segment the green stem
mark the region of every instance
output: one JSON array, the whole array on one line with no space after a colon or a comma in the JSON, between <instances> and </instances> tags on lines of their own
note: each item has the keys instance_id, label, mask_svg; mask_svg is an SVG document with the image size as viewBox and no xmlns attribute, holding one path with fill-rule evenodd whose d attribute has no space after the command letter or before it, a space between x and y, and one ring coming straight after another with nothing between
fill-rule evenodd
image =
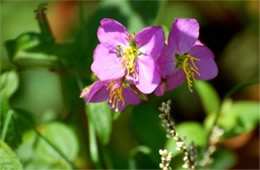
<instances>
[{"instance_id":1,"label":"green stem","mask_svg":"<svg viewBox=\"0 0 260 170\"><path fill-rule=\"evenodd\" d=\"M224 101L238 91L248 86L255 84L259 82L259 79L257 78L253 79L250 80L246 81L245 81L237 85L228 91L224 97L225 98L221 101ZM220 116L221 110L221 106L223 102L221 102L218 107L216 112L216 116L214 120L213 124L208 134L208 142L209 144L209 139L212 133L214 126L216 126L218 120Z\"/></svg>"},{"instance_id":2,"label":"green stem","mask_svg":"<svg viewBox=\"0 0 260 170\"><path fill-rule=\"evenodd\" d=\"M54 40L53 35L50 28L49 23L47 19L45 11L46 11L47 7L48 4L46 3L41 3L35 11L36 15L36 18L38 22L41 32L47 40Z\"/></svg>"},{"instance_id":3,"label":"green stem","mask_svg":"<svg viewBox=\"0 0 260 170\"><path fill-rule=\"evenodd\" d=\"M257 78L253 79L250 80L246 81L245 81L237 85L228 91L224 97L222 101L225 101L227 99L238 91L244 88L253 84L255 84L259 82L259 79ZM207 147L205 148L205 152L209 146L210 135L211 137L213 130L213 128L216 126L221 113L221 107L223 103L224 102L221 102L217 108L216 112L216 116L214 120L213 124L208 134L207 139L208 137L207 143ZM206 167L205 167L203 168L208 168Z\"/></svg>"},{"instance_id":4,"label":"green stem","mask_svg":"<svg viewBox=\"0 0 260 170\"><path fill-rule=\"evenodd\" d=\"M14 112L13 110L9 110L5 119L3 129L1 136L2 141L4 141L7 133L10 122L12 118L12 116Z\"/></svg>"},{"instance_id":5,"label":"green stem","mask_svg":"<svg viewBox=\"0 0 260 170\"><path fill-rule=\"evenodd\" d=\"M227 92L224 98L225 99L229 97L238 91L246 87L254 84L259 83L259 78L254 78L256 79L250 79L252 80L245 81L237 85Z\"/></svg>"}]
</instances>

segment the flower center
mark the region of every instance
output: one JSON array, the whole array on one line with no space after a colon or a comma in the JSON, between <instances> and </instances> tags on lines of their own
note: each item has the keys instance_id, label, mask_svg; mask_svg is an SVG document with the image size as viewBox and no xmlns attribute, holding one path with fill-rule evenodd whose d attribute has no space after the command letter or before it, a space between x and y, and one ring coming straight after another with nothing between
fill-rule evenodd
<instances>
[{"instance_id":1,"label":"flower center","mask_svg":"<svg viewBox=\"0 0 260 170\"><path fill-rule=\"evenodd\" d=\"M200 72L199 74L199 69L196 65L194 61L199 61L201 60L197 58L192 56L189 54L180 55L176 54L176 68L177 68L181 67L186 75L187 82L188 82L189 89L192 93L192 89L194 82L196 82L195 74L196 75L201 76Z\"/></svg>"},{"instance_id":2,"label":"flower center","mask_svg":"<svg viewBox=\"0 0 260 170\"><path fill-rule=\"evenodd\" d=\"M140 55L140 51L138 51L138 48L134 45L130 45L123 50L125 51L121 51L121 47L119 46L117 46L117 55L120 57L122 57L122 65L123 69L126 69L127 73L126 72L126 77L130 76L128 75L133 75L133 76L137 82L138 80L138 74L136 72L135 64L136 58Z\"/></svg>"},{"instance_id":3,"label":"flower center","mask_svg":"<svg viewBox=\"0 0 260 170\"><path fill-rule=\"evenodd\" d=\"M113 110L115 107L115 111L118 111L119 106L119 102L121 102L123 107L125 105L125 101L122 94L123 90L124 87L125 89L125 86L123 85L120 86L115 88L115 82L113 81L111 81L107 88L105 89L110 90L109 103L113 104L112 105Z\"/></svg>"}]
</instances>

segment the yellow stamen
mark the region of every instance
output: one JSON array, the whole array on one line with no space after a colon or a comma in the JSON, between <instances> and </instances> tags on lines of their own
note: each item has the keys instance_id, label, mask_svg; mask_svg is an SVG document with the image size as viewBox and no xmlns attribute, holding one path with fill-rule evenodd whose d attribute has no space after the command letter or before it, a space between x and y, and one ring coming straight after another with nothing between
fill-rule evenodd
<instances>
[{"instance_id":1,"label":"yellow stamen","mask_svg":"<svg viewBox=\"0 0 260 170\"><path fill-rule=\"evenodd\" d=\"M189 90L192 92L193 83L196 82L195 74L198 74L196 75L201 76L200 72L199 74L199 69L196 65L194 61L199 61L201 60L188 54L184 55L183 54L184 59L182 63L182 68L183 70L186 75L187 83L188 81Z\"/></svg>"},{"instance_id":2,"label":"yellow stamen","mask_svg":"<svg viewBox=\"0 0 260 170\"><path fill-rule=\"evenodd\" d=\"M138 51L136 47L134 46L129 46L122 52L123 58L122 66L124 70L125 68L127 71L126 77L127 77L131 74L134 74L136 82L137 80L138 82L138 74L136 73L135 66L135 61L138 55Z\"/></svg>"},{"instance_id":3,"label":"yellow stamen","mask_svg":"<svg viewBox=\"0 0 260 170\"><path fill-rule=\"evenodd\" d=\"M110 92L109 103L113 104L112 105L112 108L116 108L115 109L117 112L119 107L119 102L121 102L123 107L125 105L125 101L122 94L123 91L124 90L122 89L126 87L123 85L115 89L113 89L115 83L113 82L115 81L111 81L111 82L107 88L105 89L109 90L110 88Z\"/></svg>"}]
</instances>

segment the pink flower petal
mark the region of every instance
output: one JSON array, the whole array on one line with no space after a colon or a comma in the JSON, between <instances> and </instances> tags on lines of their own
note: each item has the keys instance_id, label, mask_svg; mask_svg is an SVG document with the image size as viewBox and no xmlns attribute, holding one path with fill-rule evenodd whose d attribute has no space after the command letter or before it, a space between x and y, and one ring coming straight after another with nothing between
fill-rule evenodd
<instances>
[{"instance_id":1,"label":"pink flower petal","mask_svg":"<svg viewBox=\"0 0 260 170\"><path fill-rule=\"evenodd\" d=\"M172 50L173 49L166 45L165 45L162 51L157 60L158 65L163 78L166 78L166 76L171 75L175 70L175 65L176 59Z\"/></svg>"},{"instance_id":2,"label":"pink flower petal","mask_svg":"<svg viewBox=\"0 0 260 170\"><path fill-rule=\"evenodd\" d=\"M155 62L152 58L142 55L141 57L140 55L137 61L138 63L138 74L139 78L135 85L142 93L147 94L152 93L160 83L161 79L158 69L157 70Z\"/></svg>"},{"instance_id":3,"label":"pink flower petal","mask_svg":"<svg viewBox=\"0 0 260 170\"><path fill-rule=\"evenodd\" d=\"M155 94L157 96L161 96L167 91L167 87L166 82L161 82L157 88L156 87Z\"/></svg>"},{"instance_id":4,"label":"pink flower petal","mask_svg":"<svg viewBox=\"0 0 260 170\"><path fill-rule=\"evenodd\" d=\"M100 80L104 80L117 79L123 77L124 75L125 74L120 62L119 59L115 53L110 53L108 49L101 44L99 44L96 48L94 52L94 60L91 66L91 70L95 73Z\"/></svg>"},{"instance_id":5,"label":"pink flower petal","mask_svg":"<svg viewBox=\"0 0 260 170\"><path fill-rule=\"evenodd\" d=\"M168 41L169 47L173 48L175 52L179 54L183 54L189 51L197 40L198 40L199 34L199 25L196 19L190 19L177 18L174 22L170 33L169 36Z\"/></svg>"},{"instance_id":6,"label":"pink flower petal","mask_svg":"<svg viewBox=\"0 0 260 170\"><path fill-rule=\"evenodd\" d=\"M152 26L144 29L137 33L136 38L135 36L135 41L140 51L145 55L150 56L154 58L156 58L159 54L164 45L165 40L164 35L163 29L161 27L157 26Z\"/></svg>"},{"instance_id":7,"label":"pink flower petal","mask_svg":"<svg viewBox=\"0 0 260 170\"><path fill-rule=\"evenodd\" d=\"M186 79L186 76L182 69L179 69L171 75L167 77L168 82L167 91L172 90L172 89L177 87L181 85Z\"/></svg>"},{"instance_id":8,"label":"pink flower petal","mask_svg":"<svg viewBox=\"0 0 260 170\"><path fill-rule=\"evenodd\" d=\"M90 87L89 92L86 96L86 104L88 104L90 102L96 103L97 102L101 102L107 100L109 97L109 90L106 89L106 82L102 81L98 80L100 81L97 81Z\"/></svg>"},{"instance_id":9,"label":"pink flower petal","mask_svg":"<svg viewBox=\"0 0 260 170\"><path fill-rule=\"evenodd\" d=\"M99 40L103 45L111 50L115 50L116 46L119 45L126 46L128 43L128 33L126 28L120 23L112 19L106 18L105 18L100 21L101 26L99 26L97 34Z\"/></svg>"},{"instance_id":10,"label":"pink flower petal","mask_svg":"<svg viewBox=\"0 0 260 170\"><path fill-rule=\"evenodd\" d=\"M195 61L195 63L199 70L199 74L200 72L201 76L199 76L195 74L196 79L203 80L208 80L213 78L217 76L218 72L218 69L216 64L214 60L214 55L210 49L203 45L197 45L193 47L189 52L190 55L199 59L201 60L199 61Z\"/></svg>"}]
</instances>

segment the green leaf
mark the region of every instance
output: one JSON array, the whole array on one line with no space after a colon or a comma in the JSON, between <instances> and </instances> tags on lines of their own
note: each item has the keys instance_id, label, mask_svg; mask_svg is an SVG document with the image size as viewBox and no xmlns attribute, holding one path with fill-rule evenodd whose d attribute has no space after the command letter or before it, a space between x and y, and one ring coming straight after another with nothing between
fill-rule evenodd
<instances>
[{"instance_id":1,"label":"green leaf","mask_svg":"<svg viewBox=\"0 0 260 170\"><path fill-rule=\"evenodd\" d=\"M64 114L66 114L68 109L67 104L65 107L65 100L64 102L65 95L62 90L64 86L61 81L61 77L57 74L47 68L43 68L33 67L33 68L22 70L24 71L19 72L19 76L22 83L22 85L11 99L10 102L13 108L18 108L28 112L39 122L43 122L46 120L46 116L51 115L48 117L54 119Z\"/></svg>"},{"instance_id":2,"label":"green leaf","mask_svg":"<svg viewBox=\"0 0 260 170\"><path fill-rule=\"evenodd\" d=\"M78 153L79 149L78 142L74 131L70 128L64 124L58 122L54 122L46 125L39 129L42 133L42 135L46 137L52 144L56 145L65 156L70 160L74 160L76 157ZM37 148L36 151L41 159L44 160L52 162L54 157L59 157L57 153L44 141L40 140ZM44 153L45 151L45 154L41 154Z\"/></svg>"},{"instance_id":3,"label":"green leaf","mask_svg":"<svg viewBox=\"0 0 260 170\"><path fill-rule=\"evenodd\" d=\"M31 128L25 125L26 124L21 123L20 117L17 116L17 109L10 109L9 103L7 97L1 94L0 97L0 133L2 140L4 140L10 147L15 148L21 143L22 133L29 129ZM19 115L30 121L31 125L33 125L36 123L35 122L31 115L27 113L22 111L23 110L18 110Z\"/></svg>"},{"instance_id":4,"label":"green leaf","mask_svg":"<svg viewBox=\"0 0 260 170\"><path fill-rule=\"evenodd\" d=\"M199 95L201 99L204 110L207 114L217 113L216 112L219 106L220 102L219 96L218 95L216 91L209 83L203 81L199 81L195 84L195 88L196 88Z\"/></svg>"},{"instance_id":5,"label":"green leaf","mask_svg":"<svg viewBox=\"0 0 260 170\"><path fill-rule=\"evenodd\" d=\"M236 164L237 160L236 154L230 150L224 149L220 149L216 151L213 156L214 161L213 162L209 169L229 169L231 168Z\"/></svg>"},{"instance_id":6,"label":"green leaf","mask_svg":"<svg viewBox=\"0 0 260 170\"><path fill-rule=\"evenodd\" d=\"M138 14L138 15L143 21L146 25L152 25L152 24L154 21L161 5L163 1L152 1L148 3L145 1L127 1L129 2L132 13L132 15L134 15ZM145 9L149 9L150 10L145 10Z\"/></svg>"},{"instance_id":7,"label":"green leaf","mask_svg":"<svg viewBox=\"0 0 260 170\"><path fill-rule=\"evenodd\" d=\"M9 71L2 73L0 77L0 87L1 95L4 95L8 97L8 98L12 96L17 89L19 84L19 79L17 73L14 71Z\"/></svg>"},{"instance_id":8,"label":"green leaf","mask_svg":"<svg viewBox=\"0 0 260 170\"><path fill-rule=\"evenodd\" d=\"M186 137L186 140L184 141L186 145L190 144L193 141L197 146L201 147L206 145L207 138L207 134L205 130L202 125L196 122L184 122L176 126L176 130L181 137ZM182 152L176 150L176 141L171 138L167 140L165 148L170 151L173 152L173 156L175 156Z\"/></svg>"},{"instance_id":9,"label":"green leaf","mask_svg":"<svg viewBox=\"0 0 260 170\"><path fill-rule=\"evenodd\" d=\"M1 140L0 141L0 157L1 155L0 162L0 169L3 170L21 170L23 169L21 164L15 153L14 153L10 147Z\"/></svg>"},{"instance_id":10,"label":"green leaf","mask_svg":"<svg viewBox=\"0 0 260 170\"><path fill-rule=\"evenodd\" d=\"M2 119L4 115L6 115L10 108L9 104L8 99L6 96L1 93L0 98L0 112L1 120L0 118L1 121L0 122L4 120ZM2 125L1 122L0 125Z\"/></svg>"},{"instance_id":11,"label":"green leaf","mask_svg":"<svg viewBox=\"0 0 260 170\"><path fill-rule=\"evenodd\" d=\"M97 165L99 164L99 160L98 145L96 139L95 130L93 125L91 121L89 121L89 140L90 154L91 160Z\"/></svg>"},{"instance_id":12,"label":"green leaf","mask_svg":"<svg viewBox=\"0 0 260 170\"><path fill-rule=\"evenodd\" d=\"M231 100L225 100L222 105L221 110L221 112L217 123L220 127L224 129L225 133L224 132L224 137L227 138L239 135L245 133L249 132L249 131L254 129L258 124L259 120L259 106L260 108L259 102L251 101L238 101L233 103ZM207 129L211 127L215 117L215 115L209 115L204 122Z\"/></svg>"},{"instance_id":13,"label":"green leaf","mask_svg":"<svg viewBox=\"0 0 260 170\"><path fill-rule=\"evenodd\" d=\"M164 130L160 128L161 121L158 117L158 113L157 108L154 108L150 106L144 105L140 105L133 108L133 122L135 127L135 131L138 137L142 143L156 151L156 152L163 146L166 139Z\"/></svg>"},{"instance_id":14,"label":"green leaf","mask_svg":"<svg viewBox=\"0 0 260 170\"><path fill-rule=\"evenodd\" d=\"M150 154L151 153L151 149L148 147L143 145L139 145L141 146L138 146L134 148L130 151L130 157L134 157L137 153Z\"/></svg>"},{"instance_id":15,"label":"green leaf","mask_svg":"<svg viewBox=\"0 0 260 170\"><path fill-rule=\"evenodd\" d=\"M33 131L28 131L30 132L25 133L23 137L23 141L22 145L18 148L17 152L22 161L26 161L31 160L29 165L25 168L32 167L37 167L37 165L42 166L47 164L48 168L70 169L72 168L61 156L52 146L39 136ZM58 122L54 122L38 127L38 129L44 137L58 149L67 159L71 161L75 161L79 151L79 146L77 138L73 130L69 127L64 124Z\"/></svg>"},{"instance_id":16,"label":"green leaf","mask_svg":"<svg viewBox=\"0 0 260 170\"><path fill-rule=\"evenodd\" d=\"M119 119L117 118L120 116L121 112L115 112L111 113L113 114L113 120Z\"/></svg>"},{"instance_id":17,"label":"green leaf","mask_svg":"<svg viewBox=\"0 0 260 170\"><path fill-rule=\"evenodd\" d=\"M0 133L1 137L3 132L2 131L5 119L6 119L6 116L10 108L8 101L8 98L5 96L1 94L0 97L0 131L1 129Z\"/></svg>"},{"instance_id":18,"label":"green leaf","mask_svg":"<svg viewBox=\"0 0 260 170\"><path fill-rule=\"evenodd\" d=\"M135 158L133 157L137 156L135 155L139 153L146 154L146 155L151 153L151 149L149 147L145 146L141 146L143 145L139 146L138 146L134 148L130 151L129 165L129 169L137 169L137 165L135 164L137 164Z\"/></svg>"},{"instance_id":19,"label":"green leaf","mask_svg":"<svg viewBox=\"0 0 260 170\"><path fill-rule=\"evenodd\" d=\"M166 25L162 25L163 30L164 32L164 36L167 37L168 37L169 33L170 32L168 27Z\"/></svg>"},{"instance_id":20,"label":"green leaf","mask_svg":"<svg viewBox=\"0 0 260 170\"><path fill-rule=\"evenodd\" d=\"M93 125L99 139L103 145L105 145L109 142L112 126L112 112L107 103L108 102L103 102L101 103L91 103L86 106L86 111L88 118L91 122Z\"/></svg>"},{"instance_id":21,"label":"green leaf","mask_svg":"<svg viewBox=\"0 0 260 170\"><path fill-rule=\"evenodd\" d=\"M243 128L245 131L249 131L256 127L258 125L259 121L259 117L260 107L259 102L253 101L238 101L240 102L235 102L232 108L231 112L238 114L239 118L242 123Z\"/></svg>"},{"instance_id":22,"label":"green leaf","mask_svg":"<svg viewBox=\"0 0 260 170\"><path fill-rule=\"evenodd\" d=\"M9 126L12 118L12 116L14 113L14 111L13 110L9 110L6 117L4 121L3 128L1 134L1 138L4 142Z\"/></svg>"},{"instance_id":23,"label":"green leaf","mask_svg":"<svg viewBox=\"0 0 260 170\"><path fill-rule=\"evenodd\" d=\"M8 55L11 61L19 65L24 66L45 66L49 67L58 66L59 64L58 56L60 55L59 48L61 46L54 44L53 40L47 41L45 36L39 34L33 33L23 33L15 39L6 41L5 45L7 50ZM68 48L67 48L67 54L68 52Z\"/></svg>"}]
</instances>

